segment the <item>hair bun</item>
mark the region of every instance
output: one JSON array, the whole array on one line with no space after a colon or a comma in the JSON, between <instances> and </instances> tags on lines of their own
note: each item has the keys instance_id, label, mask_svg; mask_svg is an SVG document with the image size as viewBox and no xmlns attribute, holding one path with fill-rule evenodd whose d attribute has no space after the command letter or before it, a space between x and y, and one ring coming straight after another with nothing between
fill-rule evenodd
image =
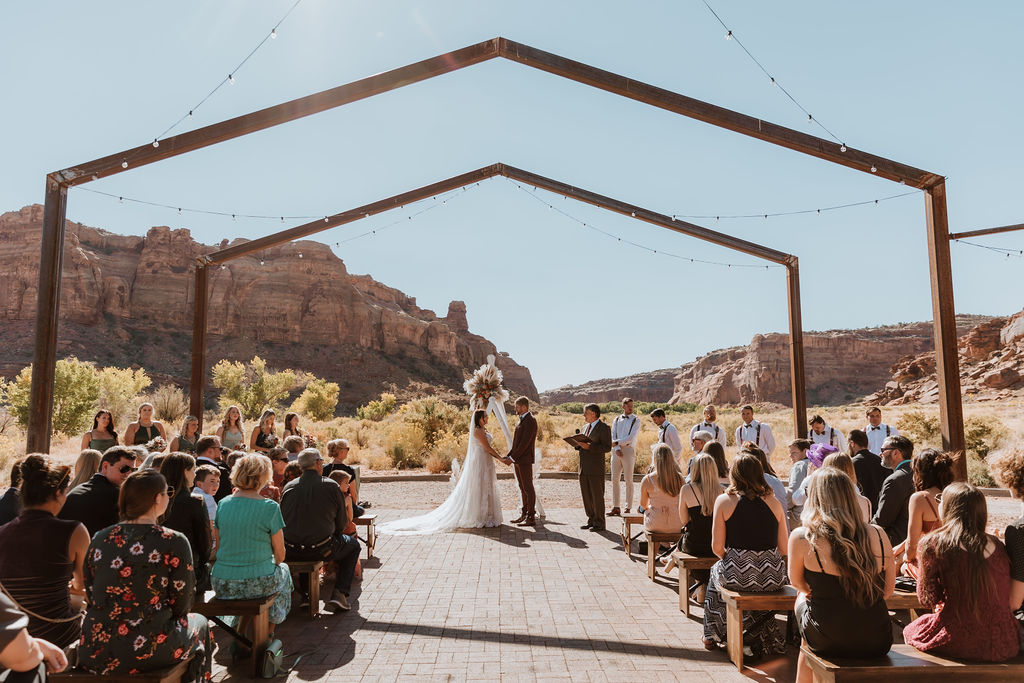
<instances>
[{"instance_id":1,"label":"hair bun","mask_svg":"<svg viewBox=\"0 0 1024 683\"><path fill-rule=\"evenodd\" d=\"M20 473L23 480L33 477L40 474L45 474L49 468L46 457L40 454L31 454L24 459L19 467Z\"/></svg>"}]
</instances>

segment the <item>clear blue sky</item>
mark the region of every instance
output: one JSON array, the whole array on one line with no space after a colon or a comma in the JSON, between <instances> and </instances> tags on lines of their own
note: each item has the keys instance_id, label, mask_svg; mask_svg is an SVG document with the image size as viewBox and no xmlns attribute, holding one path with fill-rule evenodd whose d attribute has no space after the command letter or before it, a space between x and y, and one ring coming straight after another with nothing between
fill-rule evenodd
<instances>
[{"instance_id":1,"label":"clear blue sky","mask_svg":"<svg viewBox=\"0 0 1024 683\"><path fill-rule=\"evenodd\" d=\"M499 161L663 212L681 214L748 214L812 208L889 196L906 188L499 60L86 186L173 205L263 214L322 216ZM335 249L351 273L369 273L443 315L450 299L466 300L470 327L531 368L540 389L685 363L715 348L748 343L755 333L786 330L784 271L703 266L638 250L584 228L495 178L410 221ZM1019 40L1024 4L951 2L769 3L744 0L712 3L728 25L805 107L849 145L948 176L950 226L955 231L1021 222L1022 96ZM725 34L701 2L367 2L304 0L279 33L177 133L500 35L774 122L821 135ZM273 26L293 0L74 3L40 0L3 9L0 210L42 202L44 174L151 140L206 94ZM868 207L788 218L695 221L801 257L805 329L857 327L930 319L923 199L916 195ZM187 228L202 242L276 232L281 223L192 216L124 204L77 189L70 191L68 218L121 233L142 234L153 224ZM962 245L953 245L957 312L1006 314L1021 310L1024 260ZM666 251L716 261L757 263L748 257L559 198L558 207L602 229ZM322 234L331 244L405 216L397 211ZM978 240L989 245L1024 248L1024 233Z\"/></svg>"}]
</instances>

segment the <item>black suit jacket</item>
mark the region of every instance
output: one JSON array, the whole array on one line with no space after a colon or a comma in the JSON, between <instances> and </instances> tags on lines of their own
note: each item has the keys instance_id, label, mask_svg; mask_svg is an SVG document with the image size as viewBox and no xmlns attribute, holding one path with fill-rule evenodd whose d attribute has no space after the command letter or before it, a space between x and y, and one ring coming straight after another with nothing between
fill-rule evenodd
<instances>
[{"instance_id":1,"label":"black suit jacket","mask_svg":"<svg viewBox=\"0 0 1024 683\"><path fill-rule=\"evenodd\" d=\"M119 518L118 504L119 488L113 484L102 474L97 472L87 481L79 485L67 494L66 501L58 515L59 518L76 520L84 523L91 537L101 530L118 522Z\"/></svg>"},{"instance_id":2,"label":"black suit jacket","mask_svg":"<svg viewBox=\"0 0 1024 683\"><path fill-rule=\"evenodd\" d=\"M879 497L878 509L871 521L885 530L893 546L905 541L908 532L909 512L909 499L915 490L910 462L905 462L884 480Z\"/></svg>"},{"instance_id":3,"label":"black suit jacket","mask_svg":"<svg viewBox=\"0 0 1024 683\"><path fill-rule=\"evenodd\" d=\"M605 455L611 451L611 430L609 426L599 419L593 423L589 437L591 441L589 450L576 447L580 457L580 474L587 475L605 475Z\"/></svg>"},{"instance_id":4,"label":"black suit jacket","mask_svg":"<svg viewBox=\"0 0 1024 683\"><path fill-rule=\"evenodd\" d=\"M189 541L192 551L195 576L197 586L205 586L208 578L208 566L211 549L211 530L207 507L201 495L188 493L187 491L175 496L165 514L162 525L168 528L181 532Z\"/></svg>"},{"instance_id":5,"label":"black suit jacket","mask_svg":"<svg viewBox=\"0 0 1024 683\"><path fill-rule=\"evenodd\" d=\"M893 473L891 469L882 466L881 457L864 448L852 457L858 483L863 494L871 503L873 514L878 510L879 496L884 480Z\"/></svg>"},{"instance_id":6,"label":"black suit jacket","mask_svg":"<svg viewBox=\"0 0 1024 683\"><path fill-rule=\"evenodd\" d=\"M535 442L538 429L537 422L532 413L527 413L520 421L515 430L513 438L513 442L508 454L515 464L533 464L535 460Z\"/></svg>"},{"instance_id":7,"label":"black suit jacket","mask_svg":"<svg viewBox=\"0 0 1024 683\"><path fill-rule=\"evenodd\" d=\"M5 524L18 516L21 510L21 504L19 490L10 486L0 499L0 525Z\"/></svg>"}]
</instances>

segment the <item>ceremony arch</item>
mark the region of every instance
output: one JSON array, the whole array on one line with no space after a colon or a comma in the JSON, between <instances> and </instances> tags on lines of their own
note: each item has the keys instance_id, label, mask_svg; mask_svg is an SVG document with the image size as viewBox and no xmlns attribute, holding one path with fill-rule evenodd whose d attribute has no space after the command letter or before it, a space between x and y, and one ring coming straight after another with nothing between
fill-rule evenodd
<instances>
[{"instance_id":1,"label":"ceremony arch","mask_svg":"<svg viewBox=\"0 0 1024 683\"><path fill-rule=\"evenodd\" d=\"M77 186L272 127L493 59L503 58L656 107L866 173L924 190L943 448L963 451L964 441L945 185L943 176L778 125L503 38L499 37L376 75L57 171L46 176L34 353L27 442L27 451L49 451L54 376L68 188ZM637 207L647 221L661 225L659 218L669 218ZM724 240L743 241L716 232ZM621 204L606 197L601 200Z\"/></svg>"}]
</instances>

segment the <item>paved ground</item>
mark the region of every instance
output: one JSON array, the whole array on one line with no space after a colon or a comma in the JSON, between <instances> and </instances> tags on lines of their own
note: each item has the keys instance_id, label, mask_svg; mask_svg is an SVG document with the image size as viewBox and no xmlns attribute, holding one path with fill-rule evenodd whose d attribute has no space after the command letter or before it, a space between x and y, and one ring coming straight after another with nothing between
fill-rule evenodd
<instances>
[{"instance_id":1,"label":"paved ground","mask_svg":"<svg viewBox=\"0 0 1024 683\"><path fill-rule=\"evenodd\" d=\"M375 559L366 564L364 580L355 592L355 608L349 613L322 616L313 621L295 611L278 630L291 664L295 655L302 655L288 679L293 681L404 680L627 681L634 683L659 680L716 681L743 680L722 652L706 652L701 645L700 608L688 622L678 610L675 576L655 584L647 579L643 559L628 560L622 550L616 531L596 534L577 528L585 520L580 509L548 510L548 521L535 529L501 528L430 536L379 537ZM762 680L793 680L793 658L766 663L767 671L747 670L746 675ZM246 661L227 671L226 641L222 637L215 677L216 681L245 675ZM376 509L384 521L415 513Z\"/></svg>"}]
</instances>

